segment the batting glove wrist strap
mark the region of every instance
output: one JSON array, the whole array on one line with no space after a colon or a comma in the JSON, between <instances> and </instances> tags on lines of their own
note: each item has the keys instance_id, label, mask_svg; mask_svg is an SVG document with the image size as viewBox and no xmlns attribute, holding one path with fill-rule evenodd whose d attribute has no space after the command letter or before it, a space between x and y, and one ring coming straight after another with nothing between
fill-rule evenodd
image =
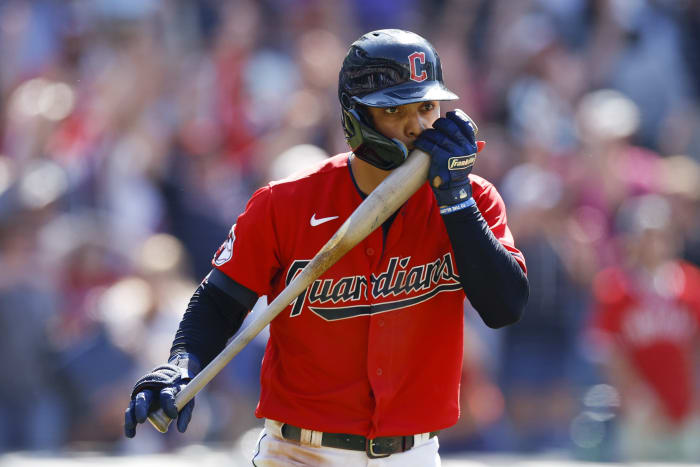
<instances>
[{"instance_id":1,"label":"batting glove wrist strap","mask_svg":"<svg viewBox=\"0 0 700 467\"><path fill-rule=\"evenodd\" d=\"M447 112L446 117L437 119L431 128L422 132L413 145L431 155L431 161L428 178L436 198L438 204L441 208L449 206L461 205L472 197L472 192L469 177L476 159L476 155L483 146L483 142L475 142L476 126L469 116L460 110Z\"/></svg>"},{"instance_id":2,"label":"batting glove wrist strap","mask_svg":"<svg viewBox=\"0 0 700 467\"><path fill-rule=\"evenodd\" d=\"M178 353L170 357L168 363L177 367L180 368L183 378L187 380L192 379L201 369L201 364L198 358L192 354L188 353Z\"/></svg>"},{"instance_id":3,"label":"batting glove wrist strap","mask_svg":"<svg viewBox=\"0 0 700 467\"><path fill-rule=\"evenodd\" d=\"M450 214L461 210L467 208L476 204L476 201L471 197L468 199L460 203L454 205L444 206L440 206L440 214L443 215Z\"/></svg>"}]
</instances>

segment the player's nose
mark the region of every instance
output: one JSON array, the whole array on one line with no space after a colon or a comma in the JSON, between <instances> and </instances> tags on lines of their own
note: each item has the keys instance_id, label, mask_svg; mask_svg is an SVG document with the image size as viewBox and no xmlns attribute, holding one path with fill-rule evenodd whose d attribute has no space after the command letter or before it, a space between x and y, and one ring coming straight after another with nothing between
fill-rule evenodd
<instances>
[{"instance_id":1,"label":"player's nose","mask_svg":"<svg viewBox=\"0 0 700 467\"><path fill-rule=\"evenodd\" d=\"M417 111L410 114L407 118L405 124L404 132L406 136L411 142L417 138L426 128L430 127L427 117L423 115Z\"/></svg>"}]
</instances>

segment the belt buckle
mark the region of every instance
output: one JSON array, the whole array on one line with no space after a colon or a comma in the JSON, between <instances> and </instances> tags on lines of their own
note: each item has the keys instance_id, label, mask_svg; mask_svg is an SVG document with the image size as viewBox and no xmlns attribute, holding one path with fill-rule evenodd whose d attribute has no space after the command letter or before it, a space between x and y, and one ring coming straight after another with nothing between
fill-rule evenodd
<instances>
[{"instance_id":1,"label":"belt buckle","mask_svg":"<svg viewBox=\"0 0 700 467\"><path fill-rule=\"evenodd\" d=\"M371 439L367 438L366 443L366 453L369 459L383 458L387 457L391 455L391 453L377 453L374 451L375 443L376 439Z\"/></svg>"}]
</instances>

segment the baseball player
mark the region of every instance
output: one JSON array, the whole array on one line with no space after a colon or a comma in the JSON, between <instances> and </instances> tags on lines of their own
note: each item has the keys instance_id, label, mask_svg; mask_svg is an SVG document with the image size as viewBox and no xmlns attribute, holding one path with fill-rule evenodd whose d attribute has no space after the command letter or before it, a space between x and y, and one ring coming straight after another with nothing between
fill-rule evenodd
<instances>
[{"instance_id":1,"label":"baseball player","mask_svg":"<svg viewBox=\"0 0 700 467\"><path fill-rule=\"evenodd\" d=\"M621 415L616 427L616 439L622 460L657 460L697 462L700 458L700 447L697 442L700 431L700 416L697 356L700 345L700 268L679 259L678 232L672 217L672 208L668 200L658 195L650 194L629 199L623 203L617 214L616 223L621 229L620 243L626 246L619 264L598 272L593 282L594 302L588 332L606 377L619 391Z\"/></svg>"},{"instance_id":2,"label":"baseball player","mask_svg":"<svg viewBox=\"0 0 700 467\"><path fill-rule=\"evenodd\" d=\"M252 461L255 466L290 465L440 465L437 432L456 423L460 413L458 401L462 359L463 306L465 294L488 326L498 328L518 321L528 296L525 263L508 228L503 200L489 181L470 173L477 153L485 143L475 141L475 124L459 109L440 117L440 102L459 98L443 84L440 60L434 48L423 37L404 30L379 30L364 35L351 45L338 77L343 130L352 151L331 157L315 167L284 180L272 182L256 191L212 260L213 268L194 294L174 339L169 363L158 367L137 382L126 414L125 435L134 437L136 425L145 421L149 412L162 406L184 432L192 414L193 400L178 414L172 401L182 386L223 349L259 296L275 297L294 278L373 189L417 147L432 155L429 179L394 215L336 263L271 322L269 339L261 369L261 393L255 415L266 420Z\"/></svg>"}]
</instances>

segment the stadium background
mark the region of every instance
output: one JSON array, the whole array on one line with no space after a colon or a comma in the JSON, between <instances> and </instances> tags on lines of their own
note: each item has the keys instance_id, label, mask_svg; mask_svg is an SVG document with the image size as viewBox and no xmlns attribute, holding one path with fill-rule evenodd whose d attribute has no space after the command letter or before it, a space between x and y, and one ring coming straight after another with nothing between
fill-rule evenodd
<instances>
[{"instance_id":1,"label":"stadium background","mask_svg":"<svg viewBox=\"0 0 700 467\"><path fill-rule=\"evenodd\" d=\"M0 465L192 465L219 465L245 459L261 423L253 417L264 336L248 347L198 398L193 422L185 435L142 427L133 441L122 437L122 424L131 384L145 371L164 359L189 296L208 269L211 257L255 187L327 155L345 151L336 92L338 69L349 43L368 30L390 27L409 29L428 37L441 55L447 85L462 97L458 104L476 120L487 146L474 171L494 182L506 200L513 232L528 261L532 296L523 322L498 332L485 328L468 307L462 421L440 436L445 465L539 465L623 460L616 431L624 401L601 369L607 363L586 332L598 273L624 256L626 239L619 214L638 200L661 202L679 242L678 257L700 264L700 111L700 7L697 2L677 0L390 0L167 1L163 0L7 0L0 3L0 355L3 361L0 388Z\"/></svg>"}]
</instances>

